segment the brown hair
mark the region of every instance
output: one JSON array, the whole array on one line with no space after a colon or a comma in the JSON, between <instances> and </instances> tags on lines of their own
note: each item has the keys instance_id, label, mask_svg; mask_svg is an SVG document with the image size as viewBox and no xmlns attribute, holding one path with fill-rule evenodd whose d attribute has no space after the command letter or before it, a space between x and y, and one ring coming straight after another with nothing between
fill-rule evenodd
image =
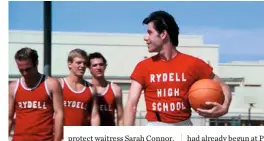
<instances>
[{"instance_id":1,"label":"brown hair","mask_svg":"<svg viewBox=\"0 0 264 141\"><path fill-rule=\"evenodd\" d=\"M28 47L24 47L17 51L14 58L15 58L15 60L23 61L24 60L31 60L33 65L35 66L38 65L38 55L37 51Z\"/></svg>"}]
</instances>

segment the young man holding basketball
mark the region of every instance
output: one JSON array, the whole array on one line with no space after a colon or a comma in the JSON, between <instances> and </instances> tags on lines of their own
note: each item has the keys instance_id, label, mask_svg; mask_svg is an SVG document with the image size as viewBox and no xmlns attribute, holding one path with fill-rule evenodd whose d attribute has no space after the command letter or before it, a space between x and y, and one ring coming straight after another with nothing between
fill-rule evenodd
<instances>
[{"instance_id":1,"label":"young man holding basketball","mask_svg":"<svg viewBox=\"0 0 264 141\"><path fill-rule=\"evenodd\" d=\"M208 110L202 109L197 109L199 114L205 117L219 117L227 113L228 111L231 100L231 93L228 87L218 76L213 73L213 68L200 59L180 52L176 49L178 42L179 28L173 17L165 11L157 11L152 13L146 18L142 22L147 25L147 33L144 39L148 46L148 51L152 53L157 51L157 55L155 55L138 63L135 68L131 76L132 81L124 114L124 124L129 126L134 125L137 106L142 90L145 92L146 109L147 113L145 118L149 121L147 125L176 125L174 126L183 125L192 125L190 120L191 114L191 108L188 99L187 94L190 87L195 81L202 79L212 79L220 83L225 96L225 100L223 105L213 102L208 102L207 105L213 105L213 108Z\"/></svg>"},{"instance_id":2,"label":"young man holding basketball","mask_svg":"<svg viewBox=\"0 0 264 141\"><path fill-rule=\"evenodd\" d=\"M97 98L99 107L99 111L101 120L101 126L123 126L123 112L122 95L122 91L120 87L116 84L112 82L107 81L105 78L104 73L107 66L107 62L105 58L101 53L95 52L96 53L91 53L88 58L88 67L92 76L92 84L95 85L97 93ZM117 120L115 117L115 112L117 112Z\"/></svg>"},{"instance_id":3,"label":"young man holding basketball","mask_svg":"<svg viewBox=\"0 0 264 141\"><path fill-rule=\"evenodd\" d=\"M63 101L62 92L59 81L56 79L45 75L38 72L38 54L36 50L29 48L25 47L17 51L15 55L15 60L22 77L15 81L9 84L9 135L10 133L12 124L15 119L14 134L12 138L12 141L53 141L61 141L62 137L63 125Z\"/></svg>"}]
</instances>

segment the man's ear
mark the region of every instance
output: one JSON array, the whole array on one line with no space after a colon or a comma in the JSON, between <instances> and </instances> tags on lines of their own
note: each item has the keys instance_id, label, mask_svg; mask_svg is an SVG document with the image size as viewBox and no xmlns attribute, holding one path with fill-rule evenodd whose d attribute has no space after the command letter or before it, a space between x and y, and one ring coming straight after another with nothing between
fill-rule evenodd
<instances>
[{"instance_id":1,"label":"man's ear","mask_svg":"<svg viewBox=\"0 0 264 141\"><path fill-rule=\"evenodd\" d=\"M70 70L72 62L70 61L68 61L68 67Z\"/></svg>"},{"instance_id":2,"label":"man's ear","mask_svg":"<svg viewBox=\"0 0 264 141\"><path fill-rule=\"evenodd\" d=\"M163 39L163 40L167 38L168 36L168 32L165 30L163 30L160 34L161 39Z\"/></svg>"},{"instance_id":3,"label":"man's ear","mask_svg":"<svg viewBox=\"0 0 264 141\"><path fill-rule=\"evenodd\" d=\"M39 61L37 59L35 62L35 66L37 67L39 63ZM32 59L32 63L33 65L33 61Z\"/></svg>"}]
</instances>

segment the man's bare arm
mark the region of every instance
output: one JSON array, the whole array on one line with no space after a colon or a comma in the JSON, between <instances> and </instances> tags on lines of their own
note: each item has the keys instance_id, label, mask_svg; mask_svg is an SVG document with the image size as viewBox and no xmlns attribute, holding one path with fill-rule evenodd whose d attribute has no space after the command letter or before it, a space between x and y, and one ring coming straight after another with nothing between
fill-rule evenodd
<instances>
[{"instance_id":1,"label":"man's bare arm","mask_svg":"<svg viewBox=\"0 0 264 141\"><path fill-rule=\"evenodd\" d=\"M92 90L93 88L93 94L92 103L93 101L92 105L91 120L91 125L94 126L100 126L100 117L98 109L97 98L96 94L97 92L95 87L93 85Z\"/></svg>"},{"instance_id":2,"label":"man's bare arm","mask_svg":"<svg viewBox=\"0 0 264 141\"><path fill-rule=\"evenodd\" d=\"M124 116L124 125L127 126L133 126L135 121L137 109L137 105L142 91L142 85L136 81L133 80L131 84L130 91L129 89L128 99L125 107Z\"/></svg>"},{"instance_id":3,"label":"man's bare arm","mask_svg":"<svg viewBox=\"0 0 264 141\"><path fill-rule=\"evenodd\" d=\"M63 137L63 127L64 119L63 104L63 100L62 89L60 83L57 79L53 78L49 78L48 84L48 88L50 88L52 96L53 101L54 113L55 126L54 127L54 141L61 141Z\"/></svg>"},{"instance_id":4,"label":"man's bare arm","mask_svg":"<svg viewBox=\"0 0 264 141\"><path fill-rule=\"evenodd\" d=\"M118 85L114 84L113 83L113 87L116 94L116 98L117 114L117 125L119 126L123 126L124 124L123 116L124 114L123 104L122 99L123 101L122 96L122 90Z\"/></svg>"},{"instance_id":5,"label":"man's bare arm","mask_svg":"<svg viewBox=\"0 0 264 141\"><path fill-rule=\"evenodd\" d=\"M229 87L226 83L221 80L222 79L217 76L218 75L213 74L212 77L212 79L220 84L224 94L225 98L223 105L223 107L224 105L227 111L226 112L227 114L229 107L232 100L232 95L231 91Z\"/></svg>"},{"instance_id":6,"label":"man's bare arm","mask_svg":"<svg viewBox=\"0 0 264 141\"><path fill-rule=\"evenodd\" d=\"M211 79L219 83L220 84L224 94L225 99L223 104L222 105L216 102L206 102L206 104L214 106L212 109L201 109L199 108L197 109L199 114L202 116L210 118L217 118L222 116L228 113L229 107L232 100L232 95L230 89L227 84L224 83L218 76L213 73L212 74Z\"/></svg>"},{"instance_id":7,"label":"man's bare arm","mask_svg":"<svg viewBox=\"0 0 264 141\"><path fill-rule=\"evenodd\" d=\"M9 137L11 132L11 131L13 123L15 111L15 103L14 94L17 82L15 80L13 83L12 81L9 85Z\"/></svg>"}]
</instances>

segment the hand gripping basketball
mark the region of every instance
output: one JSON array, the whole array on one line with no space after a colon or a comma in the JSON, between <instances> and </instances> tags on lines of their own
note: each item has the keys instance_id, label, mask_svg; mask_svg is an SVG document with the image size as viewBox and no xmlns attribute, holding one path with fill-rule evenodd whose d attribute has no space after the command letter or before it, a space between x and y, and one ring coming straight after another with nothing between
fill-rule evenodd
<instances>
[{"instance_id":1,"label":"hand gripping basketball","mask_svg":"<svg viewBox=\"0 0 264 141\"><path fill-rule=\"evenodd\" d=\"M194 83L189 90L189 96L188 94L189 101L193 109L196 111L197 108L206 109L210 109L214 106L211 105L208 105L204 102L216 102L222 105L224 101L224 95L221 86L216 81L209 79L203 79Z\"/></svg>"}]
</instances>

